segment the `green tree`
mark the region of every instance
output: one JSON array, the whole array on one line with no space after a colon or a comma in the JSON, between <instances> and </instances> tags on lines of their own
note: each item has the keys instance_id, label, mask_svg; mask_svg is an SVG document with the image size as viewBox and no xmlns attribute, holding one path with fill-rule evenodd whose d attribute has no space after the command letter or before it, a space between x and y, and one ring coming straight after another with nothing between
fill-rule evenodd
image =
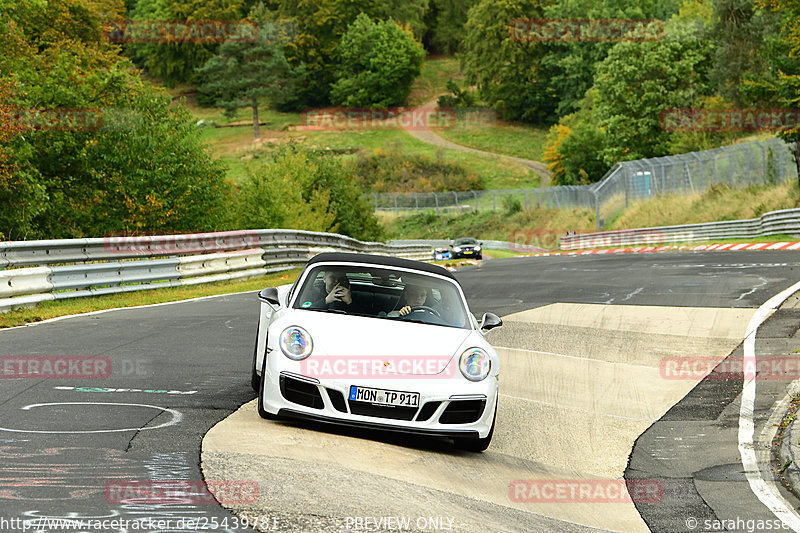
<instances>
[{"instance_id":1,"label":"green tree","mask_svg":"<svg viewBox=\"0 0 800 533\"><path fill-rule=\"evenodd\" d=\"M503 119L540 123L546 123L553 120L557 95L550 89L547 73L541 63L547 49L543 43L533 42L522 42L515 40L508 29L514 19L542 18L547 0L482 0L470 10L465 30L463 63L467 82L477 85L481 97L488 105L500 113Z\"/></svg>"},{"instance_id":2,"label":"green tree","mask_svg":"<svg viewBox=\"0 0 800 533\"><path fill-rule=\"evenodd\" d=\"M117 49L100 37L102 13L77 9L95 4L70 0L52 0L26 3L0 29L0 79L8 79L17 87L9 96L10 104L24 114L36 109L78 109L81 117L93 117L89 126L62 124L62 129L25 129L7 143L17 174L27 182L34 197L48 199L35 213L28 226L11 226L14 234L40 238L87 237L113 232L186 231L214 229L225 192L222 168L210 158L183 105L173 106L171 98L142 83L130 61L120 56ZM70 31L55 30L51 35L37 27L36 20L57 20L57 15L75 14L75 20L60 19L57 25ZM0 212L9 212L4 200ZM8 236L11 232L4 226L0 230Z\"/></svg>"},{"instance_id":3,"label":"green tree","mask_svg":"<svg viewBox=\"0 0 800 533\"><path fill-rule=\"evenodd\" d=\"M426 19L427 19L427 30L423 42L429 52L441 54L451 55L461 51L464 34L464 28L467 22L469 9L476 4L478 0L432 0Z\"/></svg>"},{"instance_id":4,"label":"green tree","mask_svg":"<svg viewBox=\"0 0 800 533\"><path fill-rule=\"evenodd\" d=\"M221 45L217 54L209 59L202 68L198 69L199 78L201 82L200 91L214 96L218 107L223 107L229 116L233 116L240 107L248 107L252 108L254 138L259 138L259 124L258 107L260 99L266 98L273 107L279 106L291 98L302 75L302 67L296 69L290 66L284 55L281 35L274 23L262 18L259 22L259 39L254 42L227 41ZM258 4L255 10L259 13L263 13L263 5Z\"/></svg>"},{"instance_id":5,"label":"green tree","mask_svg":"<svg viewBox=\"0 0 800 533\"><path fill-rule=\"evenodd\" d=\"M697 107L698 102L711 90L708 80L711 50L708 43L689 30L677 29L662 41L634 42L620 42L611 49L606 59L598 66L594 86L597 90L596 107L599 127L605 129L606 143L601 155L607 166L621 160L628 160L665 155L669 152L670 133L663 128L660 122L660 113L671 108Z\"/></svg>"},{"instance_id":6,"label":"green tree","mask_svg":"<svg viewBox=\"0 0 800 533\"><path fill-rule=\"evenodd\" d=\"M411 35L397 26L393 21L374 22L366 15L362 13L356 19L342 38L337 51L339 63L336 79L331 88L331 99L334 104L352 107L375 107L380 108L402 105L410 94L411 84L420 73L425 54L421 45L415 41Z\"/></svg>"},{"instance_id":7,"label":"green tree","mask_svg":"<svg viewBox=\"0 0 800 533\"><path fill-rule=\"evenodd\" d=\"M139 65L147 69L149 73L160 79L168 86L173 86L179 83L195 83L196 68L201 67L217 50L219 44L196 42L167 42L165 43L135 43L126 45L127 54ZM143 21L188 21L211 20L240 20L246 9L242 0L138 0L135 7L130 14L132 19Z\"/></svg>"},{"instance_id":8,"label":"green tree","mask_svg":"<svg viewBox=\"0 0 800 533\"><path fill-rule=\"evenodd\" d=\"M429 0L279 0L277 11L279 15L292 18L297 23L297 33L294 39L286 45L286 56L293 66L305 65L306 74L295 99L285 104L284 108L320 107L330 103L330 89L335 79L338 65L337 50L340 40L350 26L362 12L374 20L393 20L402 26L408 26L419 39L424 34L424 18Z\"/></svg>"},{"instance_id":9,"label":"green tree","mask_svg":"<svg viewBox=\"0 0 800 533\"><path fill-rule=\"evenodd\" d=\"M335 231L363 240L379 240L383 235L382 229L370 206L361 198L363 193L341 162L329 156L316 154L299 148L290 146L282 148L273 155L271 160L251 170L248 179L235 192L232 225L238 228L288 228L318 231Z\"/></svg>"}]
</instances>

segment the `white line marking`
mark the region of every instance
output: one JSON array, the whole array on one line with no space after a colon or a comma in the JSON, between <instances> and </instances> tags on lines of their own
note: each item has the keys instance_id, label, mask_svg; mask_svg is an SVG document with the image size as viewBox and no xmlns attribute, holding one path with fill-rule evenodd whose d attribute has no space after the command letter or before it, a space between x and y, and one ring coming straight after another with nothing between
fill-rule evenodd
<instances>
[{"instance_id":1,"label":"white line marking","mask_svg":"<svg viewBox=\"0 0 800 533\"><path fill-rule=\"evenodd\" d=\"M178 423L182 420L182 413L172 409L146 404L122 403L86 402L56 402L54 403L45 403L33 404L22 407L21 410L29 410L38 407L60 405L97 405L120 406L130 406L150 408L170 413L172 416L171 420L156 426L119 429L97 430L70 430L54 431L13 429L0 427L0 431L20 433L57 434L86 434L105 433L134 431L158 429L174 425Z\"/></svg>"},{"instance_id":2,"label":"white line marking","mask_svg":"<svg viewBox=\"0 0 800 533\"><path fill-rule=\"evenodd\" d=\"M748 325L744 345L743 366L745 373L740 411L738 441L738 446L746 476L752 491L765 506L784 524L796 532L800 532L800 517L778 491L774 484L769 483L761 476L753 440L754 436L754 423L753 416L756 391L756 368L755 341L758 328L766 319L774 309L778 308L783 302L800 289L800 281L770 299L758 309Z\"/></svg>"},{"instance_id":3,"label":"white line marking","mask_svg":"<svg viewBox=\"0 0 800 533\"><path fill-rule=\"evenodd\" d=\"M644 365L621 362L611 361L586 357L577 356L540 351L521 348L513 348L509 347L495 346L496 349L500 349L512 351L516 351L549 356L563 358L614 365L620 365L635 368L655 369L657 368L650 365Z\"/></svg>"}]
</instances>

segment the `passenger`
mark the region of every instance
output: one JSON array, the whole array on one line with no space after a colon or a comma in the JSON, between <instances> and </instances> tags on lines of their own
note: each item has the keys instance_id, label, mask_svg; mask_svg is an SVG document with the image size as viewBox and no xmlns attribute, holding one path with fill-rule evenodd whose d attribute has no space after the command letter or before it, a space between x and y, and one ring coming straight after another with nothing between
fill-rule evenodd
<instances>
[{"instance_id":1,"label":"passenger","mask_svg":"<svg viewBox=\"0 0 800 533\"><path fill-rule=\"evenodd\" d=\"M340 270L332 270L323 272L323 283L315 286L314 295L311 299L312 303L311 307L315 309L335 309L347 311L351 311L355 308L349 282L345 272Z\"/></svg>"}]
</instances>

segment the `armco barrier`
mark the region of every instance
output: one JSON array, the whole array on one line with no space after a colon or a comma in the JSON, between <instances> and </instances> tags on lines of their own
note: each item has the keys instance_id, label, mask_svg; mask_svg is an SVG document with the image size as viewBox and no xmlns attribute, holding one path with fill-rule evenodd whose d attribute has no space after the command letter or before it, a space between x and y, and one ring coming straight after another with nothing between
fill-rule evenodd
<instances>
[{"instance_id":1,"label":"armco barrier","mask_svg":"<svg viewBox=\"0 0 800 533\"><path fill-rule=\"evenodd\" d=\"M576 250L594 248L626 246L638 246L667 243L707 241L721 239L748 239L783 234L800 236L800 209L790 209L767 213L756 219L658 227L629 230L610 231L566 236L561 238L561 248L565 250Z\"/></svg>"},{"instance_id":2,"label":"armco barrier","mask_svg":"<svg viewBox=\"0 0 800 533\"><path fill-rule=\"evenodd\" d=\"M422 244L390 244L363 242L342 235L290 230L255 230L247 231L186 235L33 241L0 242L0 268L7 268L0 271L0 312L49 300L56 300L256 277L301 266L318 253L325 251L344 251L381 254L420 260L431 260L430 247Z\"/></svg>"}]
</instances>

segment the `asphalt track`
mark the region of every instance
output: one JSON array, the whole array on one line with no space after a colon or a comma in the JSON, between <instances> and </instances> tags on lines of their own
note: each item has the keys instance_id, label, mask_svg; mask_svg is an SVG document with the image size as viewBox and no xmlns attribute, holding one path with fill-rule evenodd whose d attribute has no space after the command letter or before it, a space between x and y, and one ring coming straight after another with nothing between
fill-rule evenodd
<instances>
[{"instance_id":1,"label":"asphalt track","mask_svg":"<svg viewBox=\"0 0 800 533\"><path fill-rule=\"evenodd\" d=\"M201 480L200 445L205 432L254 397L249 387L249 369L258 305L252 295L234 295L178 304L109 312L0 332L0 356L106 356L111 363L112 375L98 379L2 379L0 392L0 531L16 531L13 520L40 517L154 519L199 518L218 529L243 531L230 512L213 503L179 500L168 504L120 503L108 489L110 482L129 481ZM458 273L474 313L492 310L503 316L556 303L754 310L766 300L800 279L800 252L713 252L646 255L562 257L494 260ZM718 391L711 410L701 389L695 389L638 439L626 476L669 479L662 504L638 509L647 525L654 531L684 531L687 512L697 510L696 518L730 517L740 508L753 518L772 516L746 489L736 457L735 435L724 431L680 456L672 456L668 468L646 457L668 456L666 448L651 449L657 437L708 436L705 426L720 427L719 417L736 408L735 384ZM581 530L587 529L539 514L527 516L511 508L506 519L510 530L550 529ZM779 312L764 327L765 340L779 332L785 345L796 330L793 311ZM761 426L774 400L784 394L788 382L775 382L757 401ZM297 524L291 516L272 516L267 529L293 530ZM437 443L411 447L422 455ZM184 530L173 524L152 530ZM705 473L695 477L698 460ZM288 475L291 465L277 465ZM67 530L49 526L43 531ZM383 437L365 436L373 442ZM673 480L675 470L684 474Z\"/></svg>"}]
</instances>

